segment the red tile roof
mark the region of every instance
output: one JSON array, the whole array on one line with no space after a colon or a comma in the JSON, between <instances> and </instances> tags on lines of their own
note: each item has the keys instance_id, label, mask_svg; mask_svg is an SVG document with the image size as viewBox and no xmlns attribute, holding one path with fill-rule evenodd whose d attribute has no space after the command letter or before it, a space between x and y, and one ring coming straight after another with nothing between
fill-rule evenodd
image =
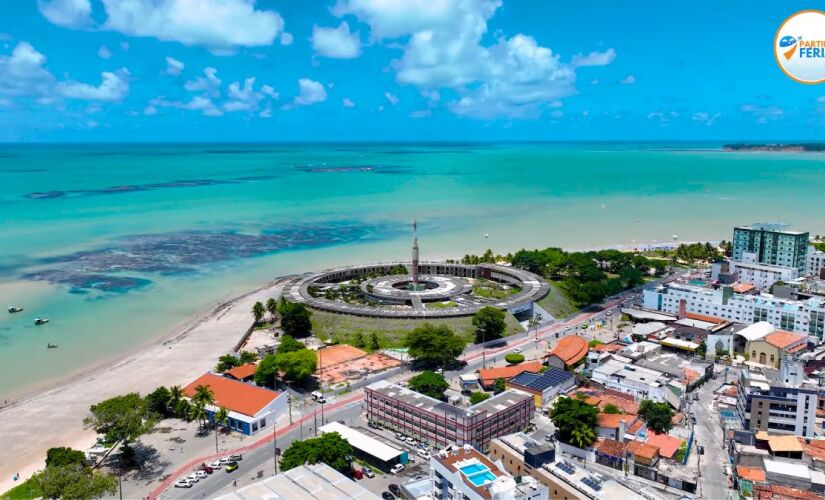
<instances>
[{"instance_id":1,"label":"red tile roof","mask_svg":"<svg viewBox=\"0 0 825 500\"><path fill-rule=\"evenodd\" d=\"M600 352L617 352L623 349L623 345L616 343L609 343L607 344L599 344L593 347L593 350Z\"/></svg>"},{"instance_id":2,"label":"red tile roof","mask_svg":"<svg viewBox=\"0 0 825 500\"><path fill-rule=\"evenodd\" d=\"M555 346L549 352L545 357L551 355L555 355L561 359L568 366L574 365L583 359L587 354L589 350L589 344L581 337L573 335L569 335L561 338Z\"/></svg>"},{"instance_id":3,"label":"red tile roof","mask_svg":"<svg viewBox=\"0 0 825 500\"><path fill-rule=\"evenodd\" d=\"M625 445L627 452L635 456L651 460L657 456L659 449L655 446L634 440L630 440Z\"/></svg>"},{"instance_id":4,"label":"red tile roof","mask_svg":"<svg viewBox=\"0 0 825 500\"><path fill-rule=\"evenodd\" d=\"M613 457L617 457L621 458L624 454L624 447L622 443L615 440L609 439L603 439L596 445L595 449L599 452Z\"/></svg>"},{"instance_id":5,"label":"red tile roof","mask_svg":"<svg viewBox=\"0 0 825 500\"><path fill-rule=\"evenodd\" d=\"M781 330L777 330L762 338L769 344L780 349L784 349L797 343L805 340L806 336Z\"/></svg>"},{"instance_id":6,"label":"red tile roof","mask_svg":"<svg viewBox=\"0 0 825 500\"><path fill-rule=\"evenodd\" d=\"M649 437L646 442L647 444L658 447L660 452L660 455L667 458L673 458L680 445L682 440L674 436L666 434L658 434L651 431Z\"/></svg>"},{"instance_id":7,"label":"red tile roof","mask_svg":"<svg viewBox=\"0 0 825 500\"><path fill-rule=\"evenodd\" d=\"M495 380L498 378L502 378L506 380L526 371L534 373L539 373L542 367L542 363L539 361L531 361L529 362L524 362L516 365L497 368L482 369L478 370L482 385L487 386L494 384Z\"/></svg>"},{"instance_id":8,"label":"red tile roof","mask_svg":"<svg viewBox=\"0 0 825 500\"><path fill-rule=\"evenodd\" d=\"M746 293L752 291L755 287L754 285L750 284L736 283L738 284L733 284L732 287L733 291L737 293Z\"/></svg>"},{"instance_id":9,"label":"red tile roof","mask_svg":"<svg viewBox=\"0 0 825 500\"><path fill-rule=\"evenodd\" d=\"M241 365L233 368L225 372L225 375L229 375L236 379L241 380L251 377L255 374L257 368L257 364L253 364L249 364Z\"/></svg>"},{"instance_id":10,"label":"red tile roof","mask_svg":"<svg viewBox=\"0 0 825 500\"><path fill-rule=\"evenodd\" d=\"M691 319L702 321L710 323L719 324L725 323L728 321L721 318L710 316L693 313L688 312L685 315L686 318Z\"/></svg>"},{"instance_id":11,"label":"red tile roof","mask_svg":"<svg viewBox=\"0 0 825 500\"><path fill-rule=\"evenodd\" d=\"M764 482L766 478L765 472L762 468L749 467L738 465L736 470L739 477L746 480Z\"/></svg>"},{"instance_id":12,"label":"red tile roof","mask_svg":"<svg viewBox=\"0 0 825 500\"><path fill-rule=\"evenodd\" d=\"M644 422L641 419L637 420L627 428L627 433L634 434L635 434L644 426Z\"/></svg>"},{"instance_id":13,"label":"red tile roof","mask_svg":"<svg viewBox=\"0 0 825 500\"><path fill-rule=\"evenodd\" d=\"M597 425L600 427L612 429L618 429L620 425L620 422L624 421L628 427L638 418L634 415L599 413L597 417Z\"/></svg>"},{"instance_id":14,"label":"red tile roof","mask_svg":"<svg viewBox=\"0 0 825 500\"><path fill-rule=\"evenodd\" d=\"M211 373L206 373L185 387L183 391L185 396L191 398L195 393L195 388L201 385L210 387L214 394L214 405L249 416L254 416L282 393L255 386Z\"/></svg>"}]
</instances>

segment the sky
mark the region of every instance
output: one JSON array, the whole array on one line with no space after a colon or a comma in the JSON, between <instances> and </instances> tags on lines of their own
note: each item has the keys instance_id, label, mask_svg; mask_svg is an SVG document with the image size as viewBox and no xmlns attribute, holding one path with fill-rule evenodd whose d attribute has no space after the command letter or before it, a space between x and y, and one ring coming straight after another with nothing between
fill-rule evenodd
<instances>
[{"instance_id":1,"label":"sky","mask_svg":"<svg viewBox=\"0 0 825 500\"><path fill-rule=\"evenodd\" d=\"M0 3L0 142L103 142L484 141L592 141L596 140L783 141L822 139L825 122L825 89L795 82L784 75L774 61L773 38L783 20L811 3L766 1L526 0L5 0Z\"/></svg>"}]
</instances>

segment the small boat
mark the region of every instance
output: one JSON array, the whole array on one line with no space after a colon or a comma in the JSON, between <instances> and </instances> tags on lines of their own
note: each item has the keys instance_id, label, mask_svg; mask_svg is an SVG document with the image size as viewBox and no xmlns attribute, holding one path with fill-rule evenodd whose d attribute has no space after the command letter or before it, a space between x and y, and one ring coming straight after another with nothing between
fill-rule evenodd
<instances>
[{"instance_id":1,"label":"small boat","mask_svg":"<svg viewBox=\"0 0 825 500\"><path fill-rule=\"evenodd\" d=\"M59 345L55 344L48 343L47 346L48 350L49 349L57 348L58 346Z\"/></svg>"},{"instance_id":2,"label":"small boat","mask_svg":"<svg viewBox=\"0 0 825 500\"><path fill-rule=\"evenodd\" d=\"M34 320L34 324L38 326L41 325L43 325L49 322L49 319L47 318L37 318Z\"/></svg>"},{"instance_id":3,"label":"small boat","mask_svg":"<svg viewBox=\"0 0 825 500\"><path fill-rule=\"evenodd\" d=\"M8 312L11 313L17 313L23 311L23 308L21 307L15 306L11 306L8 308Z\"/></svg>"}]
</instances>

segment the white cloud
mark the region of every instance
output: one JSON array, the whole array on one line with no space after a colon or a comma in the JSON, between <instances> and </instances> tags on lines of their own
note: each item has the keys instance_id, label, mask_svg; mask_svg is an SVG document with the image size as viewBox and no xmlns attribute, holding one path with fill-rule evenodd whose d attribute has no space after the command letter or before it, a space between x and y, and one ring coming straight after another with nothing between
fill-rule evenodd
<instances>
[{"instance_id":1,"label":"white cloud","mask_svg":"<svg viewBox=\"0 0 825 500\"><path fill-rule=\"evenodd\" d=\"M193 92L203 92L206 94L214 97L220 94L221 81L217 76L217 69L213 67L206 67L204 71L205 76L189 81L184 84L184 88L188 91Z\"/></svg>"},{"instance_id":2,"label":"white cloud","mask_svg":"<svg viewBox=\"0 0 825 500\"><path fill-rule=\"evenodd\" d=\"M180 75L185 67L184 63L171 57L167 56L165 59L167 65L166 70L167 74L175 76Z\"/></svg>"},{"instance_id":3,"label":"white cloud","mask_svg":"<svg viewBox=\"0 0 825 500\"><path fill-rule=\"evenodd\" d=\"M23 41L17 44L9 56L0 56L0 94L15 96L45 97L51 94L54 78L51 73L44 68L46 57L27 42Z\"/></svg>"},{"instance_id":4,"label":"white cloud","mask_svg":"<svg viewBox=\"0 0 825 500\"><path fill-rule=\"evenodd\" d=\"M432 112L429 108L424 110L416 110L409 113L409 117L414 119L425 118L432 116Z\"/></svg>"},{"instance_id":5,"label":"white cloud","mask_svg":"<svg viewBox=\"0 0 825 500\"><path fill-rule=\"evenodd\" d=\"M741 111L751 115L756 118L756 123L760 124L764 124L770 121L774 121L780 118L784 115L784 110L774 105L765 106L753 104L745 104L740 107Z\"/></svg>"},{"instance_id":6,"label":"white cloud","mask_svg":"<svg viewBox=\"0 0 825 500\"><path fill-rule=\"evenodd\" d=\"M628 75L618 83L628 85L630 84L634 84L636 82L636 78L634 75L630 74L631 75Z\"/></svg>"},{"instance_id":7,"label":"white cloud","mask_svg":"<svg viewBox=\"0 0 825 500\"><path fill-rule=\"evenodd\" d=\"M696 112L691 119L698 122L703 123L707 126L712 126L715 122L721 115L720 113L715 113L712 115L706 112Z\"/></svg>"},{"instance_id":8,"label":"white cloud","mask_svg":"<svg viewBox=\"0 0 825 500\"><path fill-rule=\"evenodd\" d=\"M38 0L38 7L41 13L47 20L56 25L69 28L80 28L88 26L92 24L92 20L90 16L92 10L90 0Z\"/></svg>"},{"instance_id":9,"label":"white cloud","mask_svg":"<svg viewBox=\"0 0 825 500\"><path fill-rule=\"evenodd\" d=\"M424 89L421 93L423 97L424 97L433 103L437 102L441 99L440 93L436 90L430 90Z\"/></svg>"},{"instance_id":10,"label":"white cloud","mask_svg":"<svg viewBox=\"0 0 825 500\"><path fill-rule=\"evenodd\" d=\"M104 59L108 59L112 57L112 53L111 52L106 45L101 45L98 50L97 54L100 58Z\"/></svg>"},{"instance_id":11,"label":"white cloud","mask_svg":"<svg viewBox=\"0 0 825 500\"><path fill-rule=\"evenodd\" d=\"M228 86L227 91L229 101L222 106L227 111L231 112L238 111L250 111L258 109L260 101L265 98L264 88L267 89L266 95L273 96L277 99L277 94L269 85L264 85L261 91L256 91L254 87L256 78L251 77L244 80L243 86L238 82L234 82Z\"/></svg>"},{"instance_id":12,"label":"white cloud","mask_svg":"<svg viewBox=\"0 0 825 500\"><path fill-rule=\"evenodd\" d=\"M351 99L347 98L343 98L342 101L342 106L348 108L353 108L356 106L354 102Z\"/></svg>"},{"instance_id":13,"label":"white cloud","mask_svg":"<svg viewBox=\"0 0 825 500\"><path fill-rule=\"evenodd\" d=\"M488 21L502 4L501 0L408 0L402 3L383 0L339 0L332 12L338 16L353 15L370 25L371 37L376 40L390 39L395 44L402 43L403 54L392 65L399 82L418 86L421 90L434 91L445 88L453 90L458 94L458 99L447 104L454 113L482 118L531 116L540 113L549 102L575 93L575 66L561 63L559 57L548 48L539 46L534 38L520 33L509 38L495 32L493 44L483 45L482 40L487 38ZM615 50L580 57L579 63L603 63L615 56Z\"/></svg>"},{"instance_id":14,"label":"white cloud","mask_svg":"<svg viewBox=\"0 0 825 500\"><path fill-rule=\"evenodd\" d=\"M391 105L395 106L398 104L399 100L396 95L393 94L388 91L384 93L384 97L389 101Z\"/></svg>"},{"instance_id":15,"label":"white cloud","mask_svg":"<svg viewBox=\"0 0 825 500\"><path fill-rule=\"evenodd\" d=\"M103 72L101 75L102 82L97 86L75 81L61 82L58 86L58 92L65 97L76 99L108 101L120 101L128 94L129 88L128 78L129 72L124 68L115 73L109 72Z\"/></svg>"},{"instance_id":16,"label":"white cloud","mask_svg":"<svg viewBox=\"0 0 825 500\"><path fill-rule=\"evenodd\" d=\"M150 101L147 109L150 107L154 108L165 107L187 110L199 111L206 116L219 116L223 115L223 111L214 104L210 98L203 96L195 96L189 102L177 101L169 101L162 97L155 98Z\"/></svg>"},{"instance_id":17,"label":"white cloud","mask_svg":"<svg viewBox=\"0 0 825 500\"><path fill-rule=\"evenodd\" d=\"M294 98L293 105L296 106L307 106L325 101L327 97L326 91L323 85L319 82L306 78L302 78L298 80L299 86L299 95Z\"/></svg>"},{"instance_id":18,"label":"white cloud","mask_svg":"<svg viewBox=\"0 0 825 500\"><path fill-rule=\"evenodd\" d=\"M614 49L610 48L606 52L601 52L593 51L586 55L580 54L575 54L572 58L571 65L574 67L597 66L602 66L610 64L616 58L616 53Z\"/></svg>"},{"instance_id":19,"label":"white cloud","mask_svg":"<svg viewBox=\"0 0 825 500\"><path fill-rule=\"evenodd\" d=\"M279 94L274 88L269 85L262 85L261 90L262 93L272 98L273 99L279 99Z\"/></svg>"},{"instance_id":20,"label":"white cloud","mask_svg":"<svg viewBox=\"0 0 825 500\"><path fill-rule=\"evenodd\" d=\"M272 114L272 112L271 108L266 108L259 113L259 117L264 118L271 118Z\"/></svg>"},{"instance_id":21,"label":"white cloud","mask_svg":"<svg viewBox=\"0 0 825 500\"><path fill-rule=\"evenodd\" d=\"M165 41L176 41L188 45L201 45L216 49L229 49L240 46L257 46L270 45L283 29L284 21L277 12L269 10L256 10L255 0L102 0L107 16L103 27L129 35L153 37Z\"/></svg>"},{"instance_id":22,"label":"white cloud","mask_svg":"<svg viewBox=\"0 0 825 500\"><path fill-rule=\"evenodd\" d=\"M358 57L361 52L361 44L358 32L352 33L347 22L341 22L338 28L326 28L315 25L313 29L311 41L315 53L325 57L334 58L349 59Z\"/></svg>"},{"instance_id":23,"label":"white cloud","mask_svg":"<svg viewBox=\"0 0 825 500\"><path fill-rule=\"evenodd\" d=\"M281 45L286 46L290 46L293 42L293 35L289 33L285 32L283 33L282 33L280 37L280 41Z\"/></svg>"}]
</instances>

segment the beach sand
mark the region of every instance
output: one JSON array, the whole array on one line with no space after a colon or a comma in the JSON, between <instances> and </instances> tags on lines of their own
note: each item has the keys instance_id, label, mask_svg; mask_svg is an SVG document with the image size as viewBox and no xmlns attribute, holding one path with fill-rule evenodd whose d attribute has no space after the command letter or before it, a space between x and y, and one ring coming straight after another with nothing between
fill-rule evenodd
<instances>
[{"instance_id":1,"label":"beach sand","mask_svg":"<svg viewBox=\"0 0 825 500\"><path fill-rule=\"evenodd\" d=\"M251 323L251 307L256 302L279 296L283 283L288 279L283 278L220 305L170 336L104 367L90 370L52 388L30 396L0 410L0 445L6 459L0 462L0 494L17 485L12 476L17 472L24 479L44 466L46 452L50 447L66 446L85 451L93 444L96 437L94 431L83 429L83 422L91 405L111 397L131 392L148 393L159 386L184 385L214 366L219 355L230 352Z\"/></svg>"}]
</instances>

